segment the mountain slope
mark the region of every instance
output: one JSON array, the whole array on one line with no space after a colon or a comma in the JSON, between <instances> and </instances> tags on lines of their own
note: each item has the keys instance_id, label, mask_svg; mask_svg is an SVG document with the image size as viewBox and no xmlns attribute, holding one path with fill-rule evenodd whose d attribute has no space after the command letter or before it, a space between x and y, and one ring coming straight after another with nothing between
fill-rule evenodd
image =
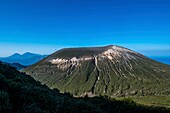
<instances>
[{"instance_id":1,"label":"mountain slope","mask_svg":"<svg viewBox=\"0 0 170 113\"><path fill-rule=\"evenodd\" d=\"M22 65L18 63L9 63L3 62L4 64L9 65L17 69L18 70L20 70L27 67L27 66ZM1 62L1 61L0 60L0 62Z\"/></svg>"},{"instance_id":2,"label":"mountain slope","mask_svg":"<svg viewBox=\"0 0 170 113\"><path fill-rule=\"evenodd\" d=\"M31 65L41 60L47 56L45 55L41 55L28 52L23 54L22 55L17 53L16 53L8 57L0 58L1 61L9 63L18 63L22 65L28 65L26 66Z\"/></svg>"},{"instance_id":3,"label":"mountain slope","mask_svg":"<svg viewBox=\"0 0 170 113\"><path fill-rule=\"evenodd\" d=\"M20 70L27 67L27 66L22 65L18 63L10 63L12 64L8 64L13 67L14 67L18 70Z\"/></svg>"},{"instance_id":4,"label":"mountain slope","mask_svg":"<svg viewBox=\"0 0 170 113\"><path fill-rule=\"evenodd\" d=\"M90 96L103 95L107 95L111 97L123 96L138 95L142 96L147 95L170 95L170 66L159 63L129 49L118 46L114 46L110 45L105 47L80 48L73 48L63 49L58 51L39 62L23 70L37 80L44 84L45 84L51 88L58 88L62 92L69 92L75 96L82 96L86 94Z\"/></svg>"},{"instance_id":5,"label":"mountain slope","mask_svg":"<svg viewBox=\"0 0 170 113\"><path fill-rule=\"evenodd\" d=\"M0 113L129 113L133 112L138 113L168 113L170 110L162 107L150 107L139 105L132 101L128 99L126 99L122 101L115 100L104 97L86 98L88 97L82 98L73 98L71 95L67 94L60 94L58 90L57 89L51 90L46 86L39 83L29 76L23 73L21 73L14 68L1 62L0 63Z\"/></svg>"}]
</instances>

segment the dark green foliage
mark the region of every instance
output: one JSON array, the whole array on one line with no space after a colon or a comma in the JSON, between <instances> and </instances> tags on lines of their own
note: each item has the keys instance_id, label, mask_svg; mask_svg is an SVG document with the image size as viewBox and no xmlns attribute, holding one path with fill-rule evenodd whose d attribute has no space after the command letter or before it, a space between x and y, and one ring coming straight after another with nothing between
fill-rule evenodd
<instances>
[{"instance_id":1,"label":"dark green foliage","mask_svg":"<svg viewBox=\"0 0 170 113\"><path fill-rule=\"evenodd\" d=\"M9 101L9 96L7 92L1 91L0 92L0 111L9 111L7 110L11 109L12 106L11 105Z\"/></svg>"},{"instance_id":2,"label":"dark green foliage","mask_svg":"<svg viewBox=\"0 0 170 113\"><path fill-rule=\"evenodd\" d=\"M168 109L159 107L148 107L139 105L132 101L128 99L123 101L113 100L112 100L106 96L104 97L100 97L90 98L86 97L82 98L74 98L68 93L64 94L58 93L60 92L56 89L51 90L47 86L43 85L42 85L29 76L23 73L21 73L14 68L11 67L0 62L0 113L133 113L166 113L170 112Z\"/></svg>"}]
</instances>

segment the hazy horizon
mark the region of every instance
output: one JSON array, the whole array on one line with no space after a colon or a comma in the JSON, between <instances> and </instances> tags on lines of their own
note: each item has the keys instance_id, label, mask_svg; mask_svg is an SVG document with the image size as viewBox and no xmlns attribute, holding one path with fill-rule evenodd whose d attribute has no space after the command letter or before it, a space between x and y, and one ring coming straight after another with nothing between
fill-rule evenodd
<instances>
[{"instance_id":1,"label":"hazy horizon","mask_svg":"<svg viewBox=\"0 0 170 113\"><path fill-rule=\"evenodd\" d=\"M48 48L52 50L48 51L43 51L42 49L42 53L39 51L28 51L30 50L26 51L26 50L21 52L17 51L14 51L5 55L6 54L1 55L0 53L1 56L0 57L7 57L12 55L16 53L18 53L22 55L23 54L28 52L38 54L45 55L49 55L61 49L66 48L70 48L85 47L95 47L108 46L106 45L100 45L96 46L71 46L56 48L52 48L54 49ZM149 50L145 49L141 50L138 48L136 51L132 49L133 51L138 52L146 56L151 57L161 57L166 58L168 57L169 59L170 55L170 50L165 50L167 49L163 50L157 50L155 47L155 50ZM126 48L130 49L133 47L128 47ZM125 47L127 46L122 46Z\"/></svg>"}]
</instances>

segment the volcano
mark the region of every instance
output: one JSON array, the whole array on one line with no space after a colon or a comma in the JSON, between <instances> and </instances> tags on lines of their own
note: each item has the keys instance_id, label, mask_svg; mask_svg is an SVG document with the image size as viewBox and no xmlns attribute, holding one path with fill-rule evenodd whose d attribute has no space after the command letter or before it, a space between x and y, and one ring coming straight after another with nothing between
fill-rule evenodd
<instances>
[{"instance_id":1,"label":"volcano","mask_svg":"<svg viewBox=\"0 0 170 113\"><path fill-rule=\"evenodd\" d=\"M130 96L137 95L135 96L158 95L170 95L170 66L158 62L146 57L143 55L126 48L118 46L112 45L102 47L94 47L74 48L70 48L62 49L56 52L37 63L24 69L23 71L32 76L35 80L39 81L43 84L45 84L51 88L56 88L63 92L68 92L76 96L81 96L85 95L92 96L106 95L110 97L126 96Z\"/></svg>"}]
</instances>

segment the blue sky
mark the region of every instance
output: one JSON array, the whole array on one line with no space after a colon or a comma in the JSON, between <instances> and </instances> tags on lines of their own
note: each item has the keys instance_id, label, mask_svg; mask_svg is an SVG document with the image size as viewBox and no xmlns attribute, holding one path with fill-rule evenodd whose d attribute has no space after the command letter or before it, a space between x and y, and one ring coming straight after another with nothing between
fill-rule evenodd
<instances>
[{"instance_id":1,"label":"blue sky","mask_svg":"<svg viewBox=\"0 0 170 113\"><path fill-rule=\"evenodd\" d=\"M68 47L93 46L101 46L111 44L120 45L142 53L149 56L151 55L164 56L170 56L170 0L0 0L0 56L7 56L16 52L23 53L28 51L43 54L48 54L53 52L61 48Z\"/></svg>"}]
</instances>

